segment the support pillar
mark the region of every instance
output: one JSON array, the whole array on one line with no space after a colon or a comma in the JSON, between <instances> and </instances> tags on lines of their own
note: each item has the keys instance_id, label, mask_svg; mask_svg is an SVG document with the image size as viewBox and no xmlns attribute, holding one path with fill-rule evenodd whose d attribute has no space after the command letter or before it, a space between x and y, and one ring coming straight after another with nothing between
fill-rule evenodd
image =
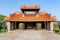
<instances>
[{"instance_id":1,"label":"support pillar","mask_svg":"<svg viewBox=\"0 0 60 40\"><path fill-rule=\"evenodd\" d=\"M46 22L44 22L45 30L46 28Z\"/></svg>"},{"instance_id":2,"label":"support pillar","mask_svg":"<svg viewBox=\"0 0 60 40\"><path fill-rule=\"evenodd\" d=\"M25 23L23 23L23 28L21 29L25 30Z\"/></svg>"},{"instance_id":3,"label":"support pillar","mask_svg":"<svg viewBox=\"0 0 60 40\"><path fill-rule=\"evenodd\" d=\"M50 30L53 31L53 26L54 22L51 22L50 25Z\"/></svg>"},{"instance_id":4,"label":"support pillar","mask_svg":"<svg viewBox=\"0 0 60 40\"><path fill-rule=\"evenodd\" d=\"M12 30L14 30L14 22L12 22Z\"/></svg>"},{"instance_id":5,"label":"support pillar","mask_svg":"<svg viewBox=\"0 0 60 40\"><path fill-rule=\"evenodd\" d=\"M51 29L50 28L49 22L47 22L47 30Z\"/></svg>"},{"instance_id":6,"label":"support pillar","mask_svg":"<svg viewBox=\"0 0 60 40\"><path fill-rule=\"evenodd\" d=\"M50 29L50 21L48 25L49 25L49 31Z\"/></svg>"},{"instance_id":7,"label":"support pillar","mask_svg":"<svg viewBox=\"0 0 60 40\"><path fill-rule=\"evenodd\" d=\"M15 26L15 30L16 28L16 22L14 24Z\"/></svg>"},{"instance_id":8,"label":"support pillar","mask_svg":"<svg viewBox=\"0 0 60 40\"><path fill-rule=\"evenodd\" d=\"M7 27L7 31L10 32L10 22L6 22Z\"/></svg>"},{"instance_id":9,"label":"support pillar","mask_svg":"<svg viewBox=\"0 0 60 40\"><path fill-rule=\"evenodd\" d=\"M47 20L46 22L46 31L47 29Z\"/></svg>"},{"instance_id":10,"label":"support pillar","mask_svg":"<svg viewBox=\"0 0 60 40\"><path fill-rule=\"evenodd\" d=\"M38 26L39 23L36 23L36 29L38 30L39 29Z\"/></svg>"},{"instance_id":11,"label":"support pillar","mask_svg":"<svg viewBox=\"0 0 60 40\"><path fill-rule=\"evenodd\" d=\"M11 28L13 31L13 22L11 22Z\"/></svg>"}]
</instances>

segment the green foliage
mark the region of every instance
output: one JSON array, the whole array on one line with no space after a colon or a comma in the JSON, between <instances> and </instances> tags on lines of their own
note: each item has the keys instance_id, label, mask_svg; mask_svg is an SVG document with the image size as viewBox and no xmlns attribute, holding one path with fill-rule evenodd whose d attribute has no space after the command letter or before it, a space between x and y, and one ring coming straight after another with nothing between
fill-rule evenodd
<instances>
[{"instance_id":1,"label":"green foliage","mask_svg":"<svg viewBox=\"0 0 60 40\"><path fill-rule=\"evenodd\" d=\"M59 29L58 24L54 23L56 24L53 24L53 30L58 30Z\"/></svg>"},{"instance_id":2,"label":"green foliage","mask_svg":"<svg viewBox=\"0 0 60 40\"><path fill-rule=\"evenodd\" d=\"M0 22L0 26L5 29L6 29L6 24L2 22Z\"/></svg>"},{"instance_id":3,"label":"green foliage","mask_svg":"<svg viewBox=\"0 0 60 40\"><path fill-rule=\"evenodd\" d=\"M55 33L56 33L60 34L60 32L58 24L54 24L53 26L55 26L53 28Z\"/></svg>"},{"instance_id":4,"label":"green foliage","mask_svg":"<svg viewBox=\"0 0 60 40\"><path fill-rule=\"evenodd\" d=\"M40 28L41 30L42 25L43 24L39 23L37 25L39 30Z\"/></svg>"},{"instance_id":5,"label":"green foliage","mask_svg":"<svg viewBox=\"0 0 60 40\"><path fill-rule=\"evenodd\" d=\"M60 24L58 24L59 30L60 28Z\"/></svg>"},{"instance_id":6,"label":"green foliage","mask_svg":"<svg viewBox=\"0 0 60 40\"><path fill-rule=\"evenodd\" d=\"M1 29L0 32L1 34Z\"/></svg>"},{"instance_id":7,"label":"green foliage","mask_svg":"<svg viewBox=\"0 0 60 40\"><path fill-rule=\"evenodd\" d=\"M0 14L0 21L3 21L5 16Z\"/></svg>"},{"instance_id":8,"label":"green foliage","mask_svg":"<svg viewBox=\"0 0 60 40\"><path fill-rule=\"evenodd\" d=\"M2 26L3 29L6 29L6 24L3 23Z\"/></svg>"},{"instance_id":9,"label":"green foliage","mask_svg":"<svg viewBox=\"0 0 60 40\"><path fill-rule=\"evenodd\" d=\"M6 29L1 29L1 32L6 32Z\"/></svg>"},{"instance_id":10,"label":"green foliage","mask_svg":"<svg viewBox=\"0 0 60 40\"><path fill-rule=\"evenodd\" d=\"M1 27L3 23L0 22L0 25Z\"/></svg>"},{"instance_id":11,"label":"green foliage","mask_svg":"<svg viewBox=\"0 0 60 40\"><path fill-rule=\"evenodd\" d=\"M60 34L60 30L54 30L55 33Z\"/></svg>"},{"instance_id":12,"label":"green foliage","mask_svg":"<svg viewBox=\"0 0 60 40\"><path fill-rule=\"evenodd\" d=\"M53 30L57 33L60 31L60 30Z\"/></svg>"},{"instance_id":13,"label":"green foliage","mask_svg":"<svg viewBox=\"0 0 60 40\"><path fill-rule=\"evenodd\" d=\"M23 23L20 23L19 26L20 29L24 28L23 27Z\"/></svg>"},{"instance_id":14,"label":"green foliage","mask_svg":"<svg viewBox=\"0 0 60 40\"><path fill-rule=\"evenodd\" d=\"M0 27L5 28L6 28L6 26L3 21L4 21L4 17L6 17L4 15L0 14ZM0 30L0 32L1 32L1 31Z\"/></svg>"}]
</instances>

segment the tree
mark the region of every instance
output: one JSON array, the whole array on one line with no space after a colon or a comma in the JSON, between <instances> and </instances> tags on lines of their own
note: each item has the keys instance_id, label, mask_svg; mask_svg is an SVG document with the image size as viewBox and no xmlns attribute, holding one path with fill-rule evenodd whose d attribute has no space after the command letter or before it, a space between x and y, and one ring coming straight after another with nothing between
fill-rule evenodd
<instances>
[{"instance_id":1,"label":"tree","mask_svg":"<svg viewBox=\"0 0 60 40\"><path fill-rule=\"evenodd\" d=\"M5 16L1 14L0 15L0 28L3 28L1 27L5 28L4 18Z\"/></svg>"},{"instance_id":2,"label":"tree","mask_svg":"<svg viewBox=\"0 0 60 40\"><path fill-rule=\"evenodd\" d=\"M54 23L53 26L53 30L58 30L59 28L58 24Z\"/></svg>"},{"instance_id":3,"label":"tree","mask_svg":"<svg viewBox=\"0 0 60 40\"><path fill-rule=\"evenodd\" d=\"M0 21L3 21L5 16L1 14L0 15Z\"/></svg>"}]
</instances>

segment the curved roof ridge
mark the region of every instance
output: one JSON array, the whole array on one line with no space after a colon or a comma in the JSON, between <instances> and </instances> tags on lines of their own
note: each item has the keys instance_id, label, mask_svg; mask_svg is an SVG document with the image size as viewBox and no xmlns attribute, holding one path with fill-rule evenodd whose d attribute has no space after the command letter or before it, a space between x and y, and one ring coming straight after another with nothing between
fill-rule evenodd
<instances>
[{"instance_id":1,"label":"curved roof ridge","mask_svg":"<svg viewBox=\"0 0 60 40\"><path fill-rule=\"evenodd\" d=\"M29 5L25 5L21 6L21 9L40 9L40 6L36 5L32 6L33 5L27 6Z\"/></svg>"}]
</instances>

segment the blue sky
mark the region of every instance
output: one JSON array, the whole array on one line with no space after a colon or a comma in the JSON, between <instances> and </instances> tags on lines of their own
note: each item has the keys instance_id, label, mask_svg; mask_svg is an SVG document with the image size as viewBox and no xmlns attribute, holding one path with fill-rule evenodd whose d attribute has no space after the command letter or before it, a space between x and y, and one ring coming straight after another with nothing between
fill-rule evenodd
<instances>
[{"instance_id":1,"label":"blue sky","mask_svg":"<svg viewBox=\"0 0 60 40\"><path fill-rule=\"evenodd\" d=\"M50 14L54 16L56 16L57 19L60 20L60 0L0 0L0 14L2 14L8 16L12 13L17 11L18 13L20 11L21 13L20 6L25 5L39 5L41 7L40 12L45 11Z\"/></svg>"}]
</instances>

